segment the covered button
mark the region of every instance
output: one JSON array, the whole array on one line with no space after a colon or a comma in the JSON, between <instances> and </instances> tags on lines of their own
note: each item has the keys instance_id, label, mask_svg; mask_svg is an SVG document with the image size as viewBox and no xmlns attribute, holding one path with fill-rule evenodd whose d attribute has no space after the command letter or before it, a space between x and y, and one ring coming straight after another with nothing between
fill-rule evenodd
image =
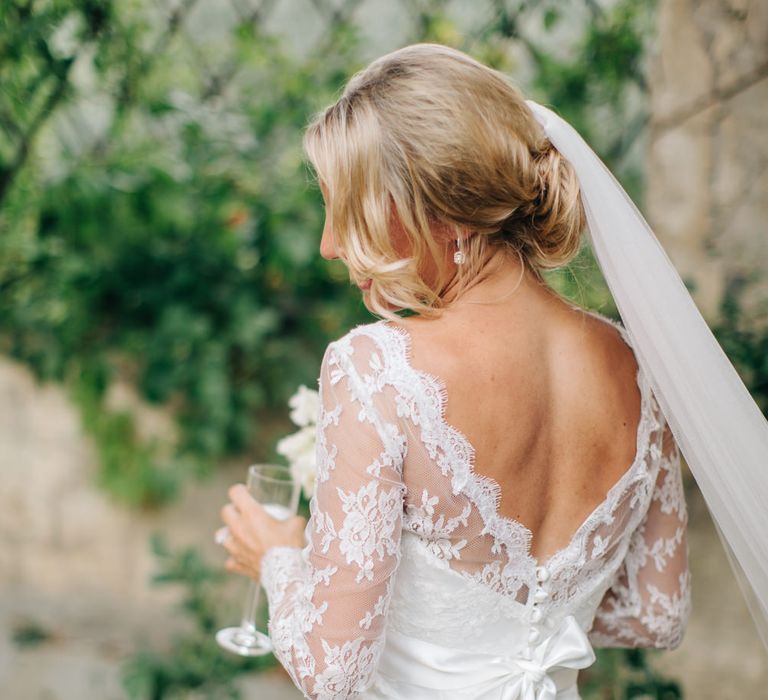
<instances>
[{"instance_id":1,"label":"covered button","mask_svg":"<svg viewBox=\"0 0 768 700\"><path fill-rule=\"evenodd\" d=\"M546 567L542 566L536 567L536 577L539 582L544 582L548 580L549 576L549 572Z\"/></svg>"}]
</instances>

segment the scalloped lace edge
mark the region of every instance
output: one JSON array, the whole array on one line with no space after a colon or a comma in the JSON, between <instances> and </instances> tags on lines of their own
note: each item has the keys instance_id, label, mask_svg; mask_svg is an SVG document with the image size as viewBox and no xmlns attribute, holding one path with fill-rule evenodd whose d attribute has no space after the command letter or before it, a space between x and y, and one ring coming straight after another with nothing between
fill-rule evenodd
<instances>
[{"instance_id":1,"label":"scalloped lace edge","mask_svg":"<svg viewBox=\"0 0 768 700\"><path fill-rule=\"evenodd\" d=\"M427 444L439 444L446 455L454 493L463 492L478 510L484 524L484 530L512 554L519 555L513 544L520 541L524 543L524 554L532 570L540 566L546 567L550 572L567 561L583 557L584 544L594 524L600 521L606 508L611 512L615 504L635 480L638 470L644 466L652 432L656 426L653 417L653 397L650 385L639 363L635 378L641 394L641 408L636 440L635 458L622 475L609 489L605 497L580 524L566 544L541 562L531 554L533 532L518 520L501 515L498 510L501 499L501 487L493 477L478 474L475 470L475 449L467 437L445 419L448 394L444 381L430 372L414 367L411 363L411 336L408 330L383 320L358 326L351 331L351 335L366 334L373 338L385 352L385 365L392 368L393 355L386 352L395 344L397 367L416 377L419 382L390 382L402 396L406 392L405 387L412 387L405 396L418 405L422 440ZM591 311L581 310L617 328L625 342L632 348L629 331L616 321ZM398 338L397 344L389 343L386 338ZM418 391L414 388L428 386L428 391ZM375 329L382 329L390 334L378 333Z\"/></svg>"}]
</instances>

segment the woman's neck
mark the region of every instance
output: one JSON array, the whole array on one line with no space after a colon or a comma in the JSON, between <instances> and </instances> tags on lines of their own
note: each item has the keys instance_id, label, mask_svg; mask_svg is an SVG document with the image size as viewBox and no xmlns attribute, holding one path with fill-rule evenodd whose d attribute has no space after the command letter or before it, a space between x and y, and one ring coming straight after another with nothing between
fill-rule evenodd
<instances>
[{"instance_id":1,"label":"woman's neck","mask_svg":"<svg viewBox=\"0 0 768 700\"><path fill-rule=\"evenodd\" d=\"M543 303L551 304L554 300L561 301L558 295L528 266L524 264L521 256L505 248L499 248L491 253L478 276L456 295L455 287L444 297L452 315L463 313L477 314L482 308L491 311L503 310L508 311L517 307L526 308L537 307Z\"/></svg>"}]
</instances>

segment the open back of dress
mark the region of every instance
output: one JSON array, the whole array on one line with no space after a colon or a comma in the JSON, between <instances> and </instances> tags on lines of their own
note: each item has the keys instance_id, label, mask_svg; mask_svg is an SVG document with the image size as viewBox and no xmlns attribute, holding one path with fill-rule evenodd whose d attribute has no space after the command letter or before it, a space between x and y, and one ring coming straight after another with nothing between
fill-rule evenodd
<instances>
[{"instance_id":1,"label":"open back of dress","mask_svg":"<svg viewBox=\"0 0 768 700\"><path fill-rule=\"evenodd\" d=\"M530 554L531 532L518 521L499 515L500 490L496 482L473 471L474 448L463 434L445 421L446 389L439 378L411 366L409 333L383 321L359 326L327 347L318 381L321 403L317 431L317 485L307 529L306 549L272 548L264 558L261 576L269 597L270 629L278 657L308 698L578 698L575 674L595 660L591 645L675 647L680 642L690 609L690 584L687 564L686 511L677 448L645 376L638 368L641 410L634 461L574 533L568 544L540 563ZM631 338L621 325L613 322L631 347Z\"/></svg>"}]
</instances>

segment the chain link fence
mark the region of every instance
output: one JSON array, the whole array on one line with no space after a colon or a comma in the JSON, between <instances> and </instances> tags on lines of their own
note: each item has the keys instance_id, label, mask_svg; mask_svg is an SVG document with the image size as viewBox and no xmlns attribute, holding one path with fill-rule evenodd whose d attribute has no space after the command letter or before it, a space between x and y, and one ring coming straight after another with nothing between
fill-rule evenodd
<instances>
[{"instance_id":1,"label":"chain link fence","mask_svg":"<svg viewBox=\"0 0 768 700\"><path fill-rule=\"evenodd\" d=\"M90 157L102 154L118 131L128 111L140 104L147 84L171 61L177 69L177 93L203 110L225 113L254 79L242 57L243 42L252 41L264 52L265 65L287 55L326 74L349 62L352 54L360 64L396 47L418 41L437 41L454 45L512 74L518 83L527 87L550 56L566 59L572 46L583 36L585 25L604 21L612 2L600 4L594 0L572 3L495 0L259 0L162 0L156 3L64 2L11 2L0 20L0 76L4 80L0 98L0 203L31 155L45 125L52 121L53 133L48 133L38 155L49 163L49 172L56 173L62 166L56 161L85 153ZM630 83L638 75L626 74Z\"/></svg>"}]
</instances>

